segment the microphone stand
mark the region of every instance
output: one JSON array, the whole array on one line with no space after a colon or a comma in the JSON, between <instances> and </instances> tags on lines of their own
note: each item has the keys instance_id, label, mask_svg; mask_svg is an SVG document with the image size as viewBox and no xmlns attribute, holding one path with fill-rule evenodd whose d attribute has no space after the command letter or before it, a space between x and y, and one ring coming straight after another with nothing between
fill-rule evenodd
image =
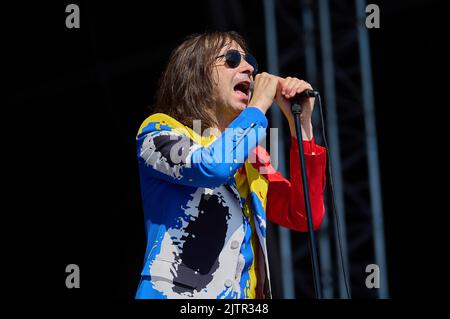
<instances>
[{"instance_id":1,"label":"microphone stand","mask_svg":"<svg viewBox=\"0 0 450 319\"><path fill-rule=\"evenodd\" d=\"M303 189L305 206L307 215L308 239L310 253L312 266L315 296L316 299L323 299L319 269L319 265L317 251L317 245L315 239L312 220L312 215L311 208L305 163L304 154L301 125L300 115L302 111L302 108L300 104L301 96L292 98L291 108L295 121L295 126L297 138L302 178L302 185ZM304 98L308 96L303 96Z\"/></svg>"}]
</instances>

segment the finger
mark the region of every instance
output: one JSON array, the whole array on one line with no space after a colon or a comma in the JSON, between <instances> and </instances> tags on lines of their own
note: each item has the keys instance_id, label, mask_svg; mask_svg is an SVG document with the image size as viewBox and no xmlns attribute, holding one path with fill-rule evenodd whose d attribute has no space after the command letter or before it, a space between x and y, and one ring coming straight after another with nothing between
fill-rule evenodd
<instances>
[{"instance_id":1,"label":"finger","mask_svg":"<svg viewBox=\"0 0 450 319\"><path fill-rule=\"evenodd\" d=\"M295 96L295 95L304 91L307 89L312 89L311 85L305 81L304 80L296 79L295 80L293 83L293 85L290 91L289 98L291 98Z\"/></svg>"},{"instance_id":2,"label":"finger","mask_svg":"<svg viewBox=\"0 0 450 319\"><path fill-rule=\"evenodd\" d=\"M296 85L295 90L295 94L297 94L305 91L306 90L312 90L312 86L307 82L302 80Z\"/></svg>"},{"instance_id":3,"label":"finger","mask_svg":"<svg viewBox=\"0 0 450 319\"><path fill-rule=\"evenodd\" d=\"M293 97L298 93L298 89L302 86L302 83L303 81L296 78L294 78L289 82L288 97L288 98L292 98Z\"/></svg>"},{"instance_id":4,"label":"finger","mask_svg":"<svg viewBox=\"0 0 450 319\"><path fill-rule=\"evenodd\" d=\"M282 93L282 91L285 85L286 81L287 80L283 78L275 75L271 75L277 80L277 94Z\"/></svg>"},{"instance_id":5,"label":"finger","mask_svg":"<svg viewBox=\"0 0 450 319\"><path fill-rule=\"evenodd\" d=\"M294 82L292 87L290 93L289 97L291 98L295 96L298 92L299 88L303 86L302 85L303 81L301 80L296 79L296 81Z\"/></svg>"},{"instance_id":6,"label":"finger","mask_svg":"<svg viewBox=\"0 0 450 319\"><path fill-rule=\"evenodd\" d=\"M284 82L283 85L283 87L282 94L287 98L291 95L297 79L289 77L287 77Z\"/></svg>"}]
</instances>

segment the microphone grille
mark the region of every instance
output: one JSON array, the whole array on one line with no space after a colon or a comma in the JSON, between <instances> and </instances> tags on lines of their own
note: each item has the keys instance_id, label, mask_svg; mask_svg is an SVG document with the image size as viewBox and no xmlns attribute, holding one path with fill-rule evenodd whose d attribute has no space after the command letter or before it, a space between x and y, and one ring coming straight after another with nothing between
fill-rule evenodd
<instances>
[{"instance_id":1,"label":"microphone grille","mask_svg":"<svg viewBox=\"0 0 450 319\"><path fill-rule=\"evenodd\" d=\"M253 96L254 86L254 82L251 82L249 88L249 102Z\"/></svg>"}]
</instances>

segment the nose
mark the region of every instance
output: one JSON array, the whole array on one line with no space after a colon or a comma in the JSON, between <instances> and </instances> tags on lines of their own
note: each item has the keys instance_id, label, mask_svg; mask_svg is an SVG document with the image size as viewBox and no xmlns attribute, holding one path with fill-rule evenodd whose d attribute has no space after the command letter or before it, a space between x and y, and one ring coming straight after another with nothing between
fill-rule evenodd
<instances>
[{"instance_id":1,"label":"nose","mask_svg":"<svg viewBox=\"0 0 450 319\"><path fill-rule=\"evenodd\" d=\"M250 64L243 58L241 60L240 69L241 67L240 73L244 73L249 75L249 76L253 75L254 69L254 67Z\"/></svg>"}]
</instances>

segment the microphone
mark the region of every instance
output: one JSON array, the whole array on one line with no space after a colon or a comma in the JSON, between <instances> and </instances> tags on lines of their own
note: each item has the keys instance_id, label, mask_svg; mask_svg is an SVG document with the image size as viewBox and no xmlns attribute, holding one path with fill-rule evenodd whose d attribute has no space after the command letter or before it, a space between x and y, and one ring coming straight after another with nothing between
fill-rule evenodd
<instances>
[{"instance_id":1,"label":"microphone","mask_svg":"<svg viewBox=\"0 0 450 319\"><path fill-rule=\"evenodd\" d=\"M301 103L303 101L307 98L315 97L319 96L319 103L320 101L320 96L318 91L308 89L294 96L294 97L290 99L291 105L291 109L294 114L299 114L302 112L302 108Z\"/></svg>"},{"instance_id":2,"label":"microphone","mask_svg":"<svg viewBox=\"0 0 450 319\"><path fill-rule=\"evenodd\" d=\"M315 90L308 89L299 94L302 97L315 97L319 95L320 94L319 92Z\"/></svg>"},{"instance_id":3,"label":"microphone","mask_svg":"<svg viewBox=\"0 0 450 319\"><path fill-rule=\"evenodd\" d=\"M290 99L291 103L295 103L300 104L300 101L305 98L317 97L320 93L318 91L314 90L307 89L301 93L297 94L292 98ZM254 81L250 83L249 90L249 101L250 101L253 94L254 88Z\"/></svg>"},{"instance_id":4,"label":"microphone","mask_svg":"<svg viewBox=\"0 0 450 319\"><path fill-rule=\"evenodd\" d=\"M290 99L291 103L295 103L300 104L301 100L305 99L306 98L317 97L319 94L319 92L315 90L313 90L308 89L294 96L294 97Z\"/></svg>"}]
</instances>

